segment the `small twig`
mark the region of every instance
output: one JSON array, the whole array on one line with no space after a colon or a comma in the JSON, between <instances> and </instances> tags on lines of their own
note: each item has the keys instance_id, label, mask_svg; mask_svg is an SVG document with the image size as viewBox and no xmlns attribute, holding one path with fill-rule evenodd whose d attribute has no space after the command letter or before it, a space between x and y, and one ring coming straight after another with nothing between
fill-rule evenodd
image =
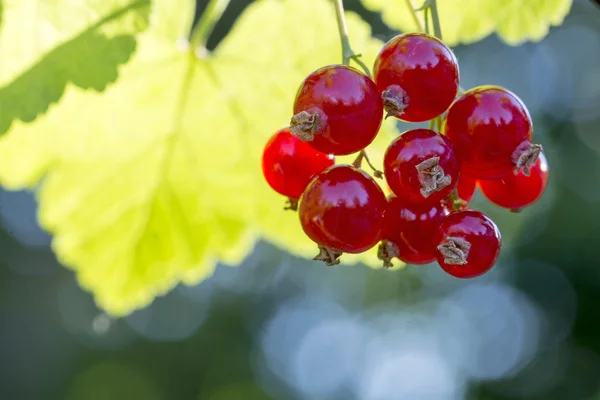
<instances>
[{"instance_id":1,"label":"small twig","mask_svg":"<svg viewBox=\"0 0 600 400\"><path fill-rule=\"evenodd\" d=\"M432 20L433 24L433 28L434 34L438 39L442 40L442 35L438 12L437 9L437 0L431 0L429 7L431 11Z\"/></svg>"},{"instance_id":2,"label":"small twig","mask_svg":"<svg viewBox=\"0 0 600 400\"><path fill-rule=\"evenodd\" d=\"M289 196L284 207L284 210L298 211L298 199L289 198Z\"/></svg>"},{"instance_id":3,"label":"small twig","mask_svg":"<svg viewBox=\"0 0 600 400\"><path fill-rule=\"evenodd\" d=\"M462 199L458 194L458 193L457 189L455 189L451 192L450 199L451 207L453 211L458 211L463 209L468 206L468 202Z\"/></svg>"},{"instance_id":4,"label":"small twig","mask_svg":"<svg viewBox=\"0 0 600 400\"><path fill-rule=\"evenodd\" d=\"M442 119L441 115L439 116L438 116L434 119L435 125L435 129L437 132L441 132L442 126Z\"/></svg>"},{"instance_id":5,"label":"small twig","mask_svg":"<svg viewBox=\"0 0 600 400\"><path fill-rule=\"evenodd\" d=\"M412 5L411 1L409 0L405 0L405 3L414 22L417 30L417 32L422 32L423 28L416 13L417 10L418 12L421 8L415 10ZM427 0L423 6L422 7L426 6L429 0Z\"/></svg>"},{"instance_id":6,"label":"small twig","mask_svg":"<svg viewBox=\"0 0 600 400\"><path fill-rule=\"evenodd\" d=\"M360 168L362 167L362 163L363 159L366 162L373 172L373 176L377 177L375 178L383 179L384 175L383 172L374 167L369 158L365 150L361 150L358 154L356 159L353 161L352 165L356 168Z\"/></svg>"},{"instance_id":7,"label":"small twig","mask_svg":"<svg viewBox=\"0 0 600 400\"><path fill-rule=\"evenodd\" d=\"M368 67L360 58L361 54L356 54L351 47L348 32L345 16L345 13L343 4L343 0L333 0L335 7L337 24L342 48L342 64L349 66L351 60L357 63L363 70L367 76L372 77L371 73Z\"/></svg>"}]
</instances>

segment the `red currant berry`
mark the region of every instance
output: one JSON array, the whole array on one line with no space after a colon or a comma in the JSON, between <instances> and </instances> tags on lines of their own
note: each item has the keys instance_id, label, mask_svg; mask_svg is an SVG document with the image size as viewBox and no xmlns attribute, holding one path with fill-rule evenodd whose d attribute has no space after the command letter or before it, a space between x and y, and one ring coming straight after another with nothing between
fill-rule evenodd
<instances>
[{"instance_id":1,"label":"red currant berry","mask_svg":"<svg viewBox=\"0 0 600 400\"><path fill-rule=\"evenodd\" d=\"M465 173L461 173L456 190L457 190L458 197L468 205L472 199L474 195L476 187L476 179L472 177Z\"/></svg>"},{"instance_id":2,"label":"red currant berry","mask_svg":"<svg viewBox=\"0 0 600 400\"><path fill-rule=\"evenodd\" d=\"M463 171L461 171L457 186L455 191L451 193L452 194L442 201L446 208L454 211L467 209L468 206L474 195L477 184L477 180L467 174Z\"/></svg>"},{"instance_id":3,"label":"red currant berry","mask_svg":"<svg viewBox=\"0 0 600 400\"><path fill-rule=\"evenodd\" d=\"M455 56L449 47L436 38L420 33L411 33L398 35L385 44L376 59L374 66L374 79L384 99L384 106L387 114L408 122L422 122L437 117L447 109L455 98L459 85L459 67Z\"/></svg>"},{"instance_id":4,"label":"red currant berry","mask_svg":"<svg viewBox=\"0 0 600 400\"><path fill-rule=\"evenodd\" d=\"M495 180L479 180L478 184L482 192L492 203L511 210L517 211L534 203L541 197L547 185L549 172L547 160L542 152L531 169L531 176L526 176L522 171L515 175L510 174Z\"/></svg>"},{"instance_id":5,"label":"red currant berry","mask_svg":"<svg viewBox=\"0 0 600 400\"><path fill-rule=\"evenodd\" d=\"M275 133L269 140L265 146L262 159L262 170L267 183L277 192L292 199L289 201L298 200L312 177L334 164L335 160L334 156L319 152L290 133L287 127Z\"/></svg>"},{"instance_id":6,"label":"red currant berry","mask_svg":"<svg viewBox=\"0 0 600 400\"><path fill-rule=\"evenodd\" d=\"M390 195L384 217L383 239L379 248L378 257L384 261L384 266L392 267L391 258L396 257L408 264L425 264L436 260L435 251L434 235L442 220L447 212L440 202L434 205L420 204L411 204L406 202L401 198L394 195Z\"/></svg>"},{"instance_id":7,"label":"red currant berry","mask_svg":"<svg viewBox=\"0 0 600 400\"><path fill-rule=\"evenodd\" d=\"M303 82L298 90L294 105L294 115L291 120L291 132L321 152L339 155L347 155L361 150L368 146L375 138L382 123L383 111L383 102L373 81L367 76L352 67L341 65L331 65L320 68L309 75Z\"/></svg>"},{"instance_id":8,"label":"red currant berry","mask_svg":"<svg viewBox=\"0 0 600 400\"><path fill-rule=\"evenodd\" d=\"M478 276L486 272L493 267L498 257L501 246L501 235L495 223L488 217L479 211L466 210L452 213L443 219L435 235L434 241L436 245L435 251L437 260L444 271L457 278L470 278Z\"/></svg>"},{"instance_id":9,"label":"red currant berry","mask_svg":"<svg viewBox=\"0 0 600 400\"><path fill-rule=\"evenodd\" d=\"M445 137L429 129L414 129L404 133L393 141L388 148L384 157L384 173L390 189L398 196L409 202L426 202L430 204L436 204L449 195L458 183L459 173L459 164L455 156L451 142Z\"/></svg>"},{"instance_id":10,"label":"red currant berry","mask_svg":"<svg viewBox=\"0 0 600 400\"><path fill-rule=\"evenodd\" d=\"M506 175L515 169L519 170L523 167L526 175L542 149L540 145L532 144L532 122L528 111L520 99L514 94L506 89L495 86L481 86L468 91L456 101L449 109L443 125L443 133L451 140L466 173L478 179L494 179Z\"/></svg>"},{"instance_id":11,"label":"red currant berry","mask_svg":"<svg viewBox=\"0 0 600 400\"><path fill-rule=\"evenodd\" d=\"M340 263L337 259L342 252L353 253L361 253L371 248L380 241L383 227L383 216L387 203L382 190L372 177L360 169L347 165L337 165L327 169L315 177L311 181L300 199L299 214L302 227L307 236L319 245L321 252L315 259L324 261L330 265Z\"/></svg>"}]
</instances>

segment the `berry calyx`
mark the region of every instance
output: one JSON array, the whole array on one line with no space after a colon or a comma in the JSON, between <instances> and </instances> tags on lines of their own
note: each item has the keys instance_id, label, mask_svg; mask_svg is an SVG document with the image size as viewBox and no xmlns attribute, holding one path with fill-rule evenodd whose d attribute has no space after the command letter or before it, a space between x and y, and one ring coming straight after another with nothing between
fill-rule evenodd
<instances>
[{"instance_id":1,"label":"berry calyx","mask_svg":"<svg viewBox=\"0 0 600 400\"><path fill-rule=\"evenodd\" d=\"M383 111L383 102L375 84L369 77L352 67L341 65L329 65L316 70L307 77L300 86L296 95L294 106L294 115L290 121L291 133L321 152L339 155L347 155L360 151L366 147L374 140L382 123Z\"/></svg>"},{"instance_id":2,"label":"berry calyx","mask_svg":"<svg viewBox=\"0 0 600 400\"><path fill-rule=\"evenodd\" d=\"M312 179L300 199L299 214L302 227L307 236L320 247L320 253L315 259L323 260L328 264L333 265L342 252L351 253L361 253L373 247L380 241L383 227L383 217L387 202L382 190L372 177L363 171L349 165L336 165L327 169Z\"/></svg>"},{"instance_id":3,"label":"berry calyx","mask_svg":"<svg viewBox=\"0 0 600 400\"><path fill-rule=\"evenodd\" d=\"M381 96L384 102L384 109L386 113L385 118L394 117L399 118L403 116L404 112L408 106L409 100L407 93L398 85L390 85L384 90L382 92Z\"/></svg>"},{"instance_id":4,"label":"berry calyx","mask_svg":"<svg viewBox=\"0 0 600 400\"><path fill-rule=\"evenodd\" d=\"M459 237L447 237L445 241L442 244L438 245L437 249L444 257L444 263L451 265L463 265L467 264L467 259L471 245L470 243L463 239Z\"/></svg>"},{"instance_id":5,"label":"berry calyx","mask_svg":"<svg viewBox=\"0 0 600 400\"><path fill-rule=\"evenodd\" d=\"M495 223L488 217L479 211L467 210L452 213L443 218L435 234L434 243L436 244L435 253L438 262L442 269L452 276L459 278L470 278L478 276L486 272L493 267L499 255L501 246L501 235Z\"/></svg>"},{"instance_id":6,"label":"berry calyx","mask_svg":"<svg viewBox=\"0 0 600 400\"><path fill-rule=\"evenodd\" d=\"M409 202L426 202L430 204L436 204L449 195L457 185L460 171L458 162L451 143L447 138L431 130L425 129L414 129L404 133L393 141L386 151L384 158L384 173L390 189L398 196L404 198Z\"/></svg>"},{"instance_id":7,"label":"berry calyx","mask_svg":"<svg viewBox=\"0 0 600 400\"><path fill-rule=\"evenodd\" d=\"M495 179L521 169L527 173L542 150L541 146L532 143L532 122L528 111L522 101L513 93L506 89L496 86L480 86L468 91L451 105L444 121L442 131L451 141L466 173L478 179Z\"/></svg>"},{"instance_id":8,"label":"berry calyx","mask_svg":"<svg viewBox=\"0 0 600 400\"><path fill-rule=\"evenodd\" d=\"M533 144L527 141L524 141L516 148L512 155L512 160L515 167L515 174L518 174L523 168L523 174L529 177L531 168L535 163L541 153L543 149L541 145L537 144Z\"/></svg>"},{"instance_id":9,"label":"berry calyx","mask_svg":"<svg viewBox=\"0 0 600 400\"><path fill-rule=\"evenodd\" d=\"M548 183L549 169L545 155L541 153L534 164L530 169L530 176L526 175L524 170L516 174L510 174L495 180L479 180L478 185L484 196L493 203L497 205L514 211L518 211L536 202L543 194Z\"/></svg>"},{"instance_id":10,"label":"berry calyx","mask_svg":"<svg viewBox=\"0 0 600 400\"><path fill-rule=\"evenodd\" d=\"M440 202L434 205L407 203L404 199L390 194L384 216L382 241L379 247L378 256L383 262L385 267L392 267L391 259L395 257L406 263L418 265L432 262L436 260L435 251L434 235L442 220L448 213Z\"/></svg>"},{"instance_id":11,"label":"berry calyx","mask_svg":"<svg viewBox=\"0 0 600 400\"><path fill-rule=\"evenodd\" d=\"M306 111L301 111L301 112L293 116L290 121L291 133L302 141L306 142L314 140L314 135L318 132L320 128L319 119L319 112L310 113Z\"/></svg>"},{"instance_id":12,"label":"berry calyx","mask_svg":"<svg viewBox=\"0 0 600 400\"><path fill-rule=\"evenodd\" d=\"M263 175L271 188L280 194L289 198L287 209L295 210L297 206L297 201L310 181L312 177L335 163L335 157L316 150L290 133L290 129L286 127L276 132L265 145L262 158L262 167Z\"/></svg>"},{"instance_id":13,"label":"berry calyx","mask_svg":"<svg viewBox=\"0 0 600 400\"><path fill-rule=\"evenodd\" d=\"M376 59L373 72L375 81L384 101L384 107L387 114L386 118L392 116L407 122L422 122L435 118L444 112L450 105L456 96L459 85L459 67L455 56L451 49L438 39L423 33L409 33L399 35L393 38L384 45Z\"/></svg>"},{"instance_id":14,"label":"berry calyx","mask_svg":"<svg viewBox=\"0 0 600 400\"><path fill-rule=\"evenodd\" d=\"M338 265L340 262L339 258L343 253L340 251L323 246L318 246L319 250L319 254L312 258L316 261L321 261L325 263L325 264L329 266Z\"/></svg>"}]
</instances>

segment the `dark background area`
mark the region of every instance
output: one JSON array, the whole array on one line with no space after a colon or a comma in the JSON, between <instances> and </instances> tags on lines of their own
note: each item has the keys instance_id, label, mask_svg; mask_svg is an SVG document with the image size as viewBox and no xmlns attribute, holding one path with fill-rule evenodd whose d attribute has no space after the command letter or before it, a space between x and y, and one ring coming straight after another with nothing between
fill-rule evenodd
<instances>
[{"instance_id":1,"label":"dark background area","mask_svg":"<svg viewBox=\"0 0 600 400\"><path fill-rule=\"evenodd\" d=\"M536 141L543 143L551 168L550 184L541 202L516 215L488 204L478 192L472 207L487 213L497 222L505 240L501 259L490 273L470 281L457 281L443 274L437 266L409 267L401 271L371 270L362 266L331 268L293 257L263 242L239 268L219 267L214 276L196 287L181 287L123 320L112 320L96 308L90 295L78 288L72 272L59 266L49 249L50 239L35 222L36 205L31 193L0 191L0 400L200 399L215 400L310 399L458 399L481 400L508 399L587 400L600 399L600 111L600 9L590 0L576 0L566 22L541 42L509 48L493 36L473 45L455 49L461 68L461 86L468 88L483 84L499 84L517 93L526 103L534 119ZM249 1L233 0L207 46L214 49ZM345 1L347 10L359 12L383 41L397 33L387 28L376 13L367 12L357 0Z\"/></svg>"}]
</instances>

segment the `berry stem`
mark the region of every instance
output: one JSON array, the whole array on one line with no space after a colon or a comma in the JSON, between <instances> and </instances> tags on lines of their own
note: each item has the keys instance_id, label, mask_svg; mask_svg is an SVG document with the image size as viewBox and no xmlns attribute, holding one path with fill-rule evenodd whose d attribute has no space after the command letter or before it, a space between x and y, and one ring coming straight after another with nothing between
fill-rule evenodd
<instances>
[{"instance_id":1,"label":"berry stem","mask_svg":"<svg viewBox=\"0 0 600 400\"><path fill-rule=\"evenodd\" d=\"M345 13L343 4L343 0L333 0L335 7L337 23L342 49L342 65L350 65L350 60L352 60L358 64L363 70L367 76L372 77L370 70L365 63L360 60L360 54L356 54L351 47L348 32L345 16Z\"/></svg>"},{"instance_id":2,"label":"berry stem","mask_svg":"<svg viewBox=\"0 0 600 400\"><path fill-rule=\"evenodd\" d=\"M425 33L429 34L430 30L429 23L429 9L430 8L426 7L423 12L424 13L425 29Z\"/></svg>"},{"instance_id":3,"label":"berry stem","mask_svg":"<svg viewBox=\"0 0 600 400\"><path fill-rule=\"evenodd\" d=\"M210 0L196 25L193 28L191 33L190 42L193 48L205 48L207 41L231 0Z\"/></svg>"},{"instance_id":4,"label":"berry stem","mask_svg":"<svg viewBox=\"0 0 600 400\"><path fill-rule=\"evenodd\" d=\"M438 13L437 8L437 0L431 0L429 7L431 11L431 15L433 24L433 28L434 34L438 39L442 40L442 35L440 22Z\"/></svg>"},{"instance_id":5,"label":"berry stem","mask_svg":"<svg viewBox=\"0 0 600 400\"><path fill-rule=\"evenodd\" d=\"M299 205L298 199L294 199L290 197L289 196L284 207L284 210L298 211L298 203Z\"/></svg>"},{"instance_id":6,"label":"berry stem","mask_svg":"<svg viewBox=\"0 0 600 400\"><path fill-rule=\"evenodd\" d=\"M442 119L441 115L435 118L435 125L437 132L441 132L442 124Z\"/></svg>"},{"instance_id":7,"label":"berry stem","mask_svg":"<svg viewBox=\"0 0 600 400\"><path fill-rule=\"evenodd\" d=\"M417 32L421 32L423 31L423 27L420 22L416 13L417 10L414 9L412 5L410 0L405 0L405 3L414 22L416 27Z\"/></svg>"},{"instance_id":8,"label":"berry stem","mask_svg":"<svg viewBox=\"0 0 600 400\"><path fill-rule=\"evenodd\" d=\"M426 0L422 6L416 10L413 10L413 14L416 11L423 11L424 16L425 26L424 32L427 34L430 34L429 21L429 14L431 14L432 23L433 25L434 36L441 40L442 40L441 26L437 9L437 0ZM422 27L419 31L423 31Z\"/></svg>"},{"instance_id":9,"label":"berry stem","mask_svg":"<svg viewBox=\"0 0 600 400\"><path fill-rule=\"evenodd\" d=\"M361 150L358 154L356 159L353 161L352 165L356 168L361 168L362 166L362 161L364 160L369 166L372 170L375 177L381 179L384 177L383 172L375 168L371 162L365 150Z\"/></svg>"},{"instance_id":10,"label":"berry stem","mask_svg":"<svg viewBox=\"0 0 600 400\"><path fill-rule=\"evenodd\" d=\"M468 202L467 202L461 198L458 194L458 190L454 189L451 193L450 195L451 205L453 211L458 211L460 210L467 205L468 205Z\"/></svg>"}]
</instances>

